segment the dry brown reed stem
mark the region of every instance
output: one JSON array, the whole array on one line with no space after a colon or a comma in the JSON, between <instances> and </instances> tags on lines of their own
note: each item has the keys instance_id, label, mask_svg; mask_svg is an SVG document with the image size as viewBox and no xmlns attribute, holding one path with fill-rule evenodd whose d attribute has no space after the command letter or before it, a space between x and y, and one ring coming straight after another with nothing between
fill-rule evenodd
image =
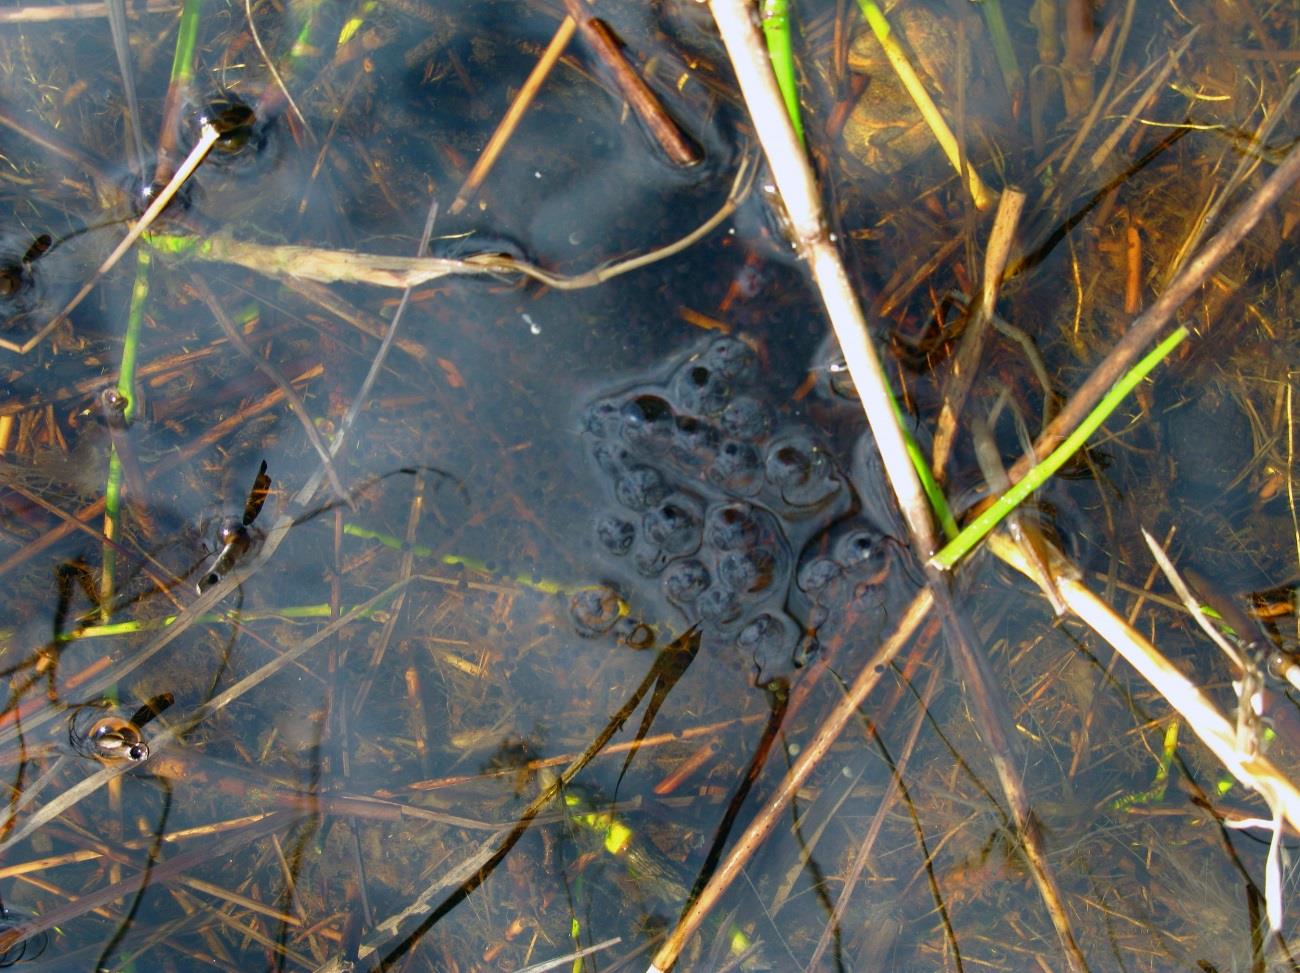
<instances>
[{"instance_id":1,"label":"dry brown reed stem","mask_svg":"<svg viewBox=\"0 0 1300 973\"><path fill-rule=\"evenodd\" d=\"M1076 117L1095 101L1092 96L1093 89L1092 68L1090 61L1090 52L1095 39L1092 4L1089 0L1066 0L1065 27L1065 54L1060 66L1063 92L1067 115L1072 118Z\"/></svg>"},{"instance_id":2,"label":"dry brown reed stem","mask_svg":"<svg viewBox=\"0 0 1300 973\"><path fill-rule=\"evenodd\" d=\"M809 266L856 387L891 484L897 496L909 529L918 542L917 554L934 549L934 533L927 502L905 448L904 441L893 414L886 375L873 346L858 298L829 232L816 185L786 111L750 6L741 0L710 0L710 8L718 25L750 115L790 221L795 247Z\"/></svg>"},{"instance_id":3,"label":"dry brown reed stem","mask_svg":"<svg viewBox=\"0 0 1300 973\"><path fill-rule=\"evenodd\" d=\"M460 213L477 192L538 91L571 39L576 26L572 16L565 16L547 47L520 89L449 206L448 211L452 216Z\"/></svg>"},{"instance_id":4,"label":"dry brown reed stem","mask_svg":"<svg viewBox=\"0 0 1300 973\"><path fill-rule=\"evenodd\" d=\"M1256 192L1238 208L1223 227L1184 268L1146 312L1135 319L1125 334L1070 398L1034 444L1035 456L1046 456L1081 422L1119 378L1140 356L1182 304L1201 286L1221 261L1250 231L1266 211L1288 192L1300 176L1300 144L1296 144ZM1013 483L1022 479L1036 462L1034 457L1022 456L1008 473Z\"/></svg>"},{"instance_id":5,"label":"dry brown reed stem","mask_svg":"<svg viewBox=\"0 0 1300 973\"><path fill-rule=\"evenodd\" d=\"M792 225L796 248L809 265L858 391L891 484L903 510L915 554L934 549L934 534L928 506L896 425L886 379L867 332L861 308L826 226L815 182L785 110L751 8L742 0L709 0L712 11ZM1010 748L1009 715L990 689L994 682L969 624L953 607L944 574L929 568L927 590L916 599L939 608L951 654L968 687L980 731L984 737L1015 820L1034 877L1072 970L1086 970L1086 964L1072 935L1057 885L1046 865L1046 858ZM737 874L744 861L765 838L789 797L783 786L782 794L760 813L674 929L655 958L651 971L666 971L676 960L682 947ZM821 756L812 745L800 758L805 777ZM826 725L833 739L843 724L833 716Z\"/></svg>"},{"instance_id":6,"label":"dry brown reed stem","mask_svg":"<svg viewBox=\"0 0 1300 973\"><path fill-rule=\"evenodd\" d=\"M836 930L842 921L853 893L875 845L875 841L902 790L903 776L926 718L942 668L934 665L924 688L917 698L917 712L898 758L892 762L889 781L855 855L815 949L805 968L809 970L816 970ZM869 736L878 739L875 720L869 729Z\"/></svg>"},{"instance_id":7,"label":"dry brown reed stem","mask_svg":"<svg viewBox=\"0 0 1300 973\"><path fill-rule=\"evenodd\" d=\"M198 865L233 853L272 832L281 829L292 816L289 812L277 812L262 818L243 829L227 834L198 848L184 852L153 866L149 880L155 883L170 884ZM65 906L50 910L41 916L20 924L11 926L0 932L0 952L10 949L19 941L68 922L106 904L126 897L138 891L140 886L140 874L133 874L120 881L78 896Z\"/></svg>"},{"instance_id":8,"label":"dry brown reed stem","mask_svg":"<svg viewBox=\"0 0 1300 973\"><path fill-rule=\"evenodd\" d=\"M693 231L673 242L649 252L574 275L555 274L530 263L499 254L482 254L463 259L432 257L406 257L299 246L262 245L218 234L201 241L189 253L190 258L231 264L300 285L305 282L328 283L353 283L392 288L408 288L453 275L524 275L558 290L576 290L597 286L619 276L647 266L688 249L728 219L749 191L754 175L753 159L746 156L738 167L729 195L717 211Z\"/></svg>"},{"instance_id":9,"label":"dry brown reed stem","mask_svg":"<svg viewBox=\"0 0 1300 973\"><path fill-rule=\"evenodd\" d=\"M102 1L59 5L52 3L33 4L15 8L0 10L0 24L17 23L43 23L67 20L94 19L108 17L108 5ZM128 15L137 15L141 13L170 13L179 9L180 3L175 0L136 0L129 5Z\"/></svg>"},{"instance_id":10,"label":"dry brown reed stem","mask_svg":"<svg viewBox=\"0 0 1300 973\"><path fill-rule=\"evenodd\" d=\"M650 133L666 157L676 165L684 167L695 165L701 160L700 150L684 133L663 107L651 89L627 61L611 31L604 23L592 17L584 0L562 0L569 16L574 20L583 39L613 76L621 94L639 120Z\"/></svg>"},{"instance_id":11,"label":"dry brown reed stem","mask_svg":"<svg viewBox=\"0 0 1300 973\"><path fill-rule=\"evenodd\" d=\"M965 687L965 695L971 704L975 724L989 753L1014 822L1023 854L1058 937L1069 969L1077 973L1089 970L1087 963L1073 935L1060 891L1047 860L1046 847L1018 768L1012 743L1013 721L969 619L952 603L947 575L927 565L926 573L937 611L943 622L948 648Z\"/></svg>"},{"instance_id":12,"label":"dry brown reed stem","mask_svg":"<svg viewBox=\"0 0 1300 973\"><path fill-rule=\"evenodd\" d=\"M858 676L792 766L773 795L720 863L709 882L686 911L654 957L647 973L665 973L676 961L683 947L776 825L794 797L829 750L849 721L853 719L896 655L906 644L933 604L932 592L927 588L918 592L901 616L895 630L864 663Z\"/></svg>"},{"instance_id":13,"label":"dry brown reed stem","mask_svg":"<svg viewBox=\"0 0 1300 973\"><path fill-rule=\"evenodd\" d=\"M724 734L764 721L768 718L765 713L712 723L608 745L598 754L601 758L618 755L632 750L674 745L697 739L718 739ZM458 786L492 777L512 776L522 771L536 771L544 768L567 765L579 756L575 753L566 753L532 760L519 767L511 767L421 781L406 785L406 789L415 792L438 790Z\"/></svg>"},{"instance_id":14,"label":"dry brown reed stem","mask_svg":"<svg viewBox=\"0 0 1300 973\"><path fill-rule=\"evenodd\" d=\"M1117 78L1137 7L1137 0L1127 0L1116 38L1110 38L1113 46L1108 74L1096 96L1092 96L1092 79L1090 66L1086 69L1087 89L1075 88L1075 94L1082 101L1091 101L1087 115L1081 122L1060 166L1061 175L1069 172L1074 160L1102 114ZM1081 34L1091 34L1091 3L1087 0L1070 0L1071 12L1067 17L1067 57L1063 64L1067 104L1071 91L1071 73L1069 69L1069 31L1077 26ZM1088 35L1083 41L1091 47L1092 38ZM1082 16L1076 16L1074 10L1082 8ZM1082 72L1073 76L1075 81L1084 76ZM1078 112L1070 109L1071 118L1077 116Z\"/></svg>"},{"instance_id":15,"label":"dry brown reed stem","mask_svg":"<svg viewBox=\"0 0 1300 973\"><path fill-rule=\"evenodd\" d=\"M1058 584L1063 597L1073 612L1103 638L1141 674L1185 720L1202 741L1241 783L1265 797L1271 807L1280 807L1288 822L1300 829L1300 789L1265 756L1244 754L1237 749L1235 728L1181 671L1080 581L1061 577ZM1028 577L1028 567L1017 547L1004 537L993 533L988 542L991 552Z\"/></svg>"},{"instance_id":16,"label":"dry brown reed stem","mask_svg":"<svg viewBox=\"0 0 1300 973\"><path fill-rule=\"evenodd\" d=\"M947 459L956 437L959 416L978 370L988 326L994 314L997 297L1026 198L1022 191L1007 189L1002 193L990 232L985 258L980 296L970 309L970 317L951 367L944 391L944 399L937 422L931 461L932 472L938 482L944 482Z\"/></svg>"}]
</instances>

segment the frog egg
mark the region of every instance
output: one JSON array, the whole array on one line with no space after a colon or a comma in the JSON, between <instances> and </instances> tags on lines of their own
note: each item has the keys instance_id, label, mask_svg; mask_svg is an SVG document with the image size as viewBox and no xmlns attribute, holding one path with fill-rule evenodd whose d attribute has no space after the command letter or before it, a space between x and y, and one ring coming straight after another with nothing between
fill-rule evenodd
<instances>
[{"instance_id":1,"label":"frog egg","mask_svg":"<svg viewBox=\"0 0 1300 973\"><path fill-rule=\"evenodd\" d=\"M857 528L842 535L834 544L834 556L845 571L857 576L874 577L885 569L888 556L887 549L880 534L869 528Z\"/></svg>"},{"instance_id":2,"label":"frog egg","mask_svg":"<svg viewBox=\"0 0 1300 973\"><path fill-rule=\"evenodd\" d=\"M644 511L665 499L670 491L662 476L656 469L646 466L635 466L628 469L615 481L615 496L619 503L632 510Z\"/></svg>"},{"instance_id":3,"label":"frog egg","mask_svg":"<svg viewBox=\"0 0 1300 973\"><path fill-rule=\"evenodd\" d=\"M698 504L681 493L672 496L646 513L642 521L642 531L648 540L658 545L670 554L676 556L692 554L699 548L702 535L702 518Z\"/></svg>"},{"instance_id":4,"label":"frog egg","mask_svg":"<svg viewBox=\"0 0 1300 973\"><path fill-rule=\"evenodd\" d=\"M602 399L590 404L585 410L581 418L581 428L588 433L599 438L604 438L617 432L621 427L623 419L621 407L615 402L608 399Z\"/></svg>"},{"instance_id":5,"label":"frog egg","mask_svg":"<svg viewBox=\"0 0 1300 973\"><path fill-rule=\"evenodd\" d=\"M802 668L820 651L821 645L815 633L807 632L800 637L793 652L791 660L796 668Z\"/></svg>"},{"instance_id":6,"label":"frog egg","mask_svg":"<svg viewBox=\"0 0 1300 973\"><path fill-rule=\"evenodd\" d=\"M815 557L800 567L796 579L796 586L811 598L815 598L842 574L842 566L835 560L828 557Z\"/></svg>"},{"instance_id":7,"label":"frog egg","mask_svg":"<svg viewBox=\"0 0 1300 973\"><path fill-rule=\"evenodd\" d=\"M570 616L579 635L588 638L597 636L608 632L623 613L623 604L618 592L608 585L601 584L580 589L572 595L569 605Z\"/></svg>"},{"instance_id":8,"label":"frog egg","mask_svg":"<svg viewBox=\"0 0 1300 973\"><path fill-rule=\"evenodd\" d=\"M752 349L744 342L736 338L726 337L714 341L701 358L702 362L727 381L741 383L749 381L753 378L757 363L757 357Z\"/></svg>"},{"instance_id":9,"label":"frog egg","mask_svg":"<svg viewBox=\"0 0 1300 973\"><path fill-rule=\"evenodd\" d=\"M599 443L592 450L592 455L599 469L607 476L614 478L621 476L632 462L632 454L624 446Z\"/></svg>"},{"instance_id":10,"label":"frog egg","mask_svg":"<svg viewBox=\"0 0 1300 973\"><path fill-rule=\"evenodd\" d=\"M701 594L697 600L696 610L701 620L716 630L724 630L740 618L742 610L740 598L734 590L720 584L716 584Z\"/></svg>"},{"instance_id":11,"label":"frog egg","mask_svg":"<svg viewBox=\"0 0 1300 973\"><path fill-rule=\"evenodd\" d=\"M723 442L709 471L709 479L733 494L752 495L760 488L763 468L762 460L758 451L751 443L730 439Z\"/></svg>"},{"instance_id":12,"label":"frog egg","mask_svg":"<svg viewBox=\"0 0 1300 973\"><path fill-rule=\"evenodd\" d=\"M673 457L684 466L695 468L703 467L712 462L717 452L719 437L717 429L710 424L692 416L677 416L674 425L674 431L671 448Z\"/></svg>"},{"instance_id":13,"label":"frog egg","mask_svg":"<svg viewBox=\"0 0 1300 973\"><path fill-rule=\"evenodd\" d=\"M675 425L672 406L660 396L647 394L638 396L625 404L621 411L623 436L631 445L651 449L661 449L666 447L672 438Z\"/></svg>"},{"instance_id":14,"label":"frog egg","mask_svg":"<svg viewBox=\"0 0 1300 973\"><path fill-rule=\"evenodd\" d=\"M771 586L776 570L776 559L769 550L760 548L749 551L734 551L726 553L719 559L717 569L719 581L738 593L751 594L760 592Z\"/></svg>"},{"instance_id":15,"label":"frog egg","mask_svg":"<svg viewBox=\"0 0 1300 973\"><path fill-rule=\"evenodd\" d=\"M822 447L807 436L799 435L774 442L769 446L765 462L765 474L769 483L779 491L783 501L795 507L813 507L825 502L837 492L841 485L835 476L833 463Z\"/></svg>"},{"instance_id":16,"label":"frog egg","mask_svg":"<svg viewBox=\"0 0 1300 973\"><path fill-rule=\"evenodd\" d=\"M596 520L595 531L598 542L607 552L615 556L625 555L630 549L635 539L635 525L615 515L604 515Z\"/></svg>"},{"instance_id":17,"label":"frog egg","mask_svg":"<svg viewBox=\"0 0 1300 973\"><path fill-rule=\"evenodd\" d=\"M673 378L670 390L681 411L700 417L716 416L724 409L731 397L731 385L723 376L696 358L685 363Z\"/></svg>"},{"instance_id":18,"label":"frog egg","mask_svg":"<svg viewBox=\"0 0 1300 973\"><path fill-rule=\"evenodd\" d=\"M644 540L634 544L632 558L635 569L643 576L649 578L657 577L664 569L671 559L670 554L657 544Z\"/></svg>"},{"instance_id":19,"label":"frog egg","mask_svg":"<svg viewBox=\"0 0 1300 973\"><path fill-rule=\"evenodd\" d=\"M756 546L762 538L763 530L750 505L744 503L721 504L711 509L706 517L705 541L711 547L720 551L745 550Z\"/></svg>"},{"instance_id":20,"label":"frog egg","mask_svg":"<svg viewBox=\"0 0 1300 973\"><path fill-rule=\"evenodd\" d=\"M758 672L757 685L766 686L773 682L786 679L791 670L801 634L792 619L782 613L761 613L750 620L736 636L735 646L755 664Z\"/></svg>"},{"instance_id":21,"label":"frog egg","mask_svg":"<svg viewBox=\"0 0 1300 973\"><path fill-rule=\"evenodd\" d=\"M673 562L663 573L662 583L664 592L669 600L679 605L692 603L709 587L711 580L708 570L702 562L694 557Z\"/></svg>"},{"instance_id":22,"label":"frog egg","mask_svg":"<svg viewBox=\"0 0 1300 973\"><path fill-rule=\"evenodd\" d=\"M727 436L739 439L753 441L761 440L769 434L772 423L772 417L768 406L751 396L741 395L733 398L723 410L720 420L721 429Z\"/></svg>"}]
</instances>

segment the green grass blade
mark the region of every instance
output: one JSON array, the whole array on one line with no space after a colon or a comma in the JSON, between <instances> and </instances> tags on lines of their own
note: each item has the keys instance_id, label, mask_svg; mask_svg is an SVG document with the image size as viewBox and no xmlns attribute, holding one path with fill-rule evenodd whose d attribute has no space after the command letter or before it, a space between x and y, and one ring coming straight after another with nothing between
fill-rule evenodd
<instances>
[{"instance_id":1,"label":"green grass blade","mask_svg":"<svg viewBox=\"0 0 1300 973\"><path fill-rule=\"evenodd\" d=\"M791 35L788 0L762 0L762 26L770 58L786 108L801 144L806 142L802 123Z\"/></svg>"},{"instance_id":2,"label":"green grass blade","mask_svg":"<svg viewBox=\"0 0 1300 973\"><path fill-rule=\"evenodd\" d=\"M1112 413L1129 393L1176 347L1189 335L1187 329L1179 327L1161 342L1118 381L1072 434L1054 451L985 511L969 524L930 561L936 566L948 570L977 544L1008 514L1060 469Z\"/></svg>"},{"instance_id":3,"label":"green grass blade","mask_svg":"<svg viewBox=\"0 0 1300 973\"><path fill-rule=\"evenodd\" d=\"M991 44L1002 75L1007 92L1013 99L1018 97L1023 87L1023 78L1010 36L1001 5L1001 0L981 0L978 4L988 30Z\"/></svg>"},{"instance_id":4,"label":"green grass blade","mask_svg":"<svg viewBox=\"0 0 1300 973\"><path fill-rule=\"evenodd\" d=\"M193 80L195 57L201 9L203 0L185 0L180 17L176 46L172 65L170 78L172 89L179 91L189 86Z\"/></svg>"},{"instance_id":5,"label":"green grass blade","mask_svg":"<svg viewBox=\"0 0 1300 973\"><path fill-rule=\"evenodd\" d=\"M117 387L117 391L126 398L128 404L124 416L128 420L136 414L137 406L134 391L136 366L145 305L149 294L149 271L152 257L147 249L139 248L138 253L136 278L133 286ZM110 452L109 465L105 489L105 536L116 541L121 535L121 495L123 472L120 458L115 448ZM112 599L115 584L116 550L114 544L104 543L100 586L101 598L101 615L105 617Z\"/></svg>"}]
</instances>

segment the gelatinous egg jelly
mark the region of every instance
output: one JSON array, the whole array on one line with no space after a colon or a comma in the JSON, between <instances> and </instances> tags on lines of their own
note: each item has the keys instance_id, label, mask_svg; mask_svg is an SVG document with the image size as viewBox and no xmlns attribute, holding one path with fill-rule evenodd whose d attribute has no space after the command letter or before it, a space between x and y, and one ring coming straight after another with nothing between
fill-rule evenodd
<instances>
[{"instance_id":1,"label":"gelatinous egg jelly","mask_svg":"<svg viewBox=\"0 0 1300 973\"><path fill-rule=\"evenodd\" d=\"M877 579L889 552L880 533L860 514L844 519L860 506L849 478L816 431L782 413L782 405L765 396L754 351L740 339L719 338L656 371L656 377L595 399L584 411L581 425L589 456L605 490L608 506L594 517L594 546L626 579L630 601L659 596L700 629L706 643L731 643L756 664L760 685L785 677L815 642L804 634L824 622L837 598L852 598L854 589Z\"/></svg>"}]
</instances>

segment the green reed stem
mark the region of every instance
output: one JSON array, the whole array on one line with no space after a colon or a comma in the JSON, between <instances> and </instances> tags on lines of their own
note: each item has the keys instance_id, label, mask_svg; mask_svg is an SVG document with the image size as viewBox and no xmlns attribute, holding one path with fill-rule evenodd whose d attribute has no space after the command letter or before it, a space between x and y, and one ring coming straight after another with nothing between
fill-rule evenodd
<instances>
[{"instance_id":1,"label":"green reed stem","mask_svg":"<svg viewBox=\"0 0 1300 973\"><path fill-rule=\"evenodd\" d=\"M377 5L376 0L366 0L358 9L342 26L339 33L337 44L341 48L357 34L364 25L366 17L373 12Z\"/></svg>"},{"instance_id":2,"label":"green reed stem","mask_svg":"<svg viewBox=\"0 0 1300 973\"><path fill-rule=\"evenodd\" d=\"M126 399L127 406L123 417L129 421L135 414L137 407L134 392L136 366L145 305L149 294L149 272L151 257L148 250L141 248L137 250L137 271L132 291L117 387L117 391ZM109 465L105 489L105 536L116 541L121 535L121 493L123 476L121 460L115 447L110 452ZM101 593L101 616L106 618L113 596L116 559L116 547L106 542L103 547L100 589Z\"/></svg>"},{"instance_id":3,"label":"green reed stem","mask_svg":"<svg viewBox=\"0 0 1300 973\"><path fill-rule=\"evenodd\" d=\"M343 534L363 539L373 540L388 548L399 551L409 550L417 557L433 559L447 566L461 567L486 574L504 578L518 585L547 594L571 594L583 586L567 585L537 576L520 574L512 576L503 575L495 571L485 561L449 553L440 554L432 548L422 545L408 545L397 537L352 524L344 524Z\"/></svg>"},{"instance_id":4,"label":"green reed stem","mask_svg":"<svg viewBox=\"0 0 1300 973\"><path fill-rule=\"evenodd\" d=\"M889 396L894 412L895 418L903 437L905 448L917 473L932 510L946 536L951 539L959 534L959 527L952 513L942 489L932 475L929 460L911 434L908 423L891 389L888 389Z\"/></svg>"},{"instance_id":5,"label":"green reed stem","mask_svg":"<svg viewBox=\"0 0 1300 973\"><path fill-rule=\"evenodd\" d=\"M945 570L949 569L976 545L1006 516L1061 468L1108 418L1133 389L1175 348L1188 336L1187 328L1179 327L1163 340L1125 374L1111 389L1075 430L1048 457L1031 469L1027 475L999 498L996 502L970 523L949 543L931 559L931 563Z\"/></svg>"},{"instance_id":6,"label":"green reed stem","mask_svg":"<svg viewBox=\"0 0 1300 973\"><path fill-rule=\"evenodd\" d=\"M788 0L763 0L761 10L761 20L771 62L786 108L801 144L806 143L802 124L790 24Z\"/></svg>"},{"instance_id":7,"label":"green reed stem","mask_svg":"<svg viewBox=\"0 0 1300 973\"><path fill-rule=\"evenodd\" d=\"M1003 13L1000 0L980 0L978 5L984 17L995 56L1002 74L1007 91L1014 99L1023 87L1023 78Z\"/></svg>"},{"instance_id":8,"label":"green reed stem","mask_svg":"<svg viewBox=\"0 0 1300 973\"><path fill-rule=\"evenodd\" d=\"M204 614L195 619L196 624L224 624L236 622L243 623L258 621L306 621L332 618L333 605L327 603L264 610ZM179 615L168 615L150 619L140 619L89 626L59 634L59 641L74 641L86 639L131 635L165 628L175 623ZM373 617L382 620L384 609L375 607L361 613L361 617ZM339 610L344 614L355 608L345 606Z\"/></svg>"},{"instance_id":9,"label":"green reed stem","mask_svg":"<svg viewBox=\"0 0 1300 973\"><path fill-rule=\"evenodd\" d=\"M289 62L287 66L290 71L300 63L319 54L323 48L317 29L322 0L291 0L289 7L294 19L301 18L302 25L292 45L288 56Z\"/></svg>"},{"instance_id":10,"label":"green reed stem","mask_svg":"<svg viewBox=\"0 0 1300 973\"><path fill-rule=\"evenodd\" d=\"M139 352L139 343L144 313L144 307L150 292L149 273L151 258L148 249L137 249L137 273L133 287L117 387L117 391L128 400L124 418L129 420L135 417L138 406L134 395L135 375Z\"/></svg>"},{"instance_id":11,"label":"green reed stem","mask_svg":"<svg viewBox=\"0 0 1300 973\"><path fill-rule=\"evenodd\" d=\"M194 77L195 54L203 0L185 0L182 8L175 51L171 70L170 81L173 90L179 90L190 85Z\"/></svg>"}]
</instances>

